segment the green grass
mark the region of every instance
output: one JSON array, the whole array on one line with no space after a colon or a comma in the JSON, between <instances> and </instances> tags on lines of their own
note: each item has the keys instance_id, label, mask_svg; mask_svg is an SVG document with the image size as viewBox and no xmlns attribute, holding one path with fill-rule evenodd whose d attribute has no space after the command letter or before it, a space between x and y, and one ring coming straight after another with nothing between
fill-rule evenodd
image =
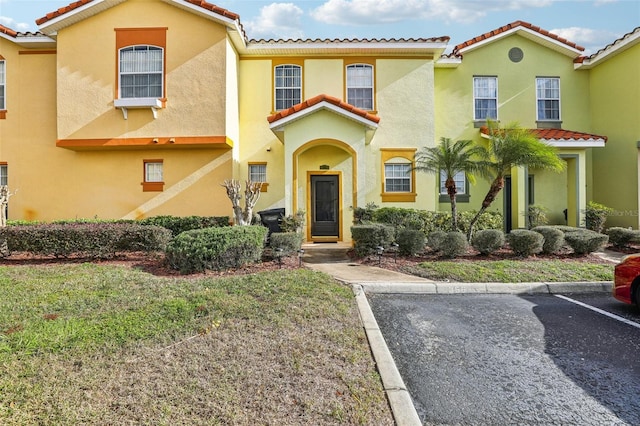
<instances>
[{"instance_id":1,"label":"green grass","mask_svg":"<svg viewBox=\"0 0 640 426\"><path fill-rule=\"evenodd\" d=\"M306 423L311 424L391 424L390 412L361 325L350 288L339 285L325 275L306 270L280 271L225 278L162 278L128 268L87 263L50 266L0 267L0 425L60 424L251 424L257 419L270 424Z\"/></svg>"},{"instance_id":2,"label":"green grass","mask_svg":"<svg viewBox=\"0 0 640 426\"><path fill-rule=\"evenodd\" d=\"M438 281L475 282L504 282L508 283L527 282L580 282L609 281L613 280L613 265L607 264L598 264L576 261L542 260L493 260L489 261L477 261L461 262L451 261L423 262L407 271L420 276Z\"/></svg>"}]
</instances>

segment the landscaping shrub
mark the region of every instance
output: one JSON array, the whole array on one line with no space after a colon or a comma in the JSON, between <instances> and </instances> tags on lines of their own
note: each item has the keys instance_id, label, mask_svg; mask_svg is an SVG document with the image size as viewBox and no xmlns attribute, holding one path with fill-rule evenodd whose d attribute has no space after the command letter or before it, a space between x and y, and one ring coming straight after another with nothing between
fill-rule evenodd
<instances>
[{"instance_id":1,"label":"landscaping shrub","mask_svg":"<svg viewBox=\"0 0 640 426\"><path fill-rule=\"evenodd\" d=\"M216 217L194 216L181 217L165 215L166 216L155 216L139 220L138 222L143 225L150 225L161 226L170 230L173 236L176 236L183 232L195 229L201 229L211 227L218 227L229 226L229 217L227 216Z\"/></svg>"},{"instance_id":2,"label":"landscaping shrub","mask_svg":"<svg viewBox=\"0 0 640 426\"><path fill-rule=\"evenodd\" d=\"M393 227L388 225L376 223L365 225L356 225L351 227L352 238L354 246L355 255L362 257L375 252L379 246L386 248L390 246L394 239L394 235L395 231Z\"/></svg>"},{"instance_id":3,"label":"landscaping shrub","mask_svg":"<svg viewBox=\"0 0 640 426\"><path fill-rule=\"evenodd\" d=\"M614 210L610 208L601 204L590 201L587 205L585 212L585 225L587 229L600 233L603 231L607 216Z\"/></svg>"},{"instance_id":4,"label":"landscaping shrub","mask_svg":"<svg viewBox=\"0 0 640 426\"><path fill-rule=\"evenodd\" d=\"M494 229L479 230L473 235L471 243L476 250L482 254L487 255L499 249L504 245L505 241L504 233L502 231Z\"/></svg>"},{"instance_id":5,"label":"landscaping shrub","mask_svg":"<svg viewBox=\"0 0 640 426\"><path fill-rule=\"evenodd\" d=\"M623 248L628 247L630 243L635 243L640 242L640 231L619 227L612 227L607 230L606 233L609 237L609 242L615 247L619 248Z\"/></svg>"},{"instance_id":6,"label":"landscaping shrub","mask_svg":"<svg viewBox=\"0 0 640 426\"><path fill-rule=\"evenodd\" d=\"M453 258L462 255L466 253L468 248L468 243L465 234L455 231L450 231L452 232L447 232L440 244L440 251L443 256L449 258Z\"/></svg>"},{"instance_id":7,"label":"landscaping shrub","mask_svg":"<svg viewBox=\"0 0 640 426\"><path fill-rule=\"evenodd\" d=\"M537 226L532 229L532 231L539 233L543 236L544 240L542 250L543 254L551 254L556 252L562 248L565 242L564 237L564 232L557 227L547 226ZM570 232L574 232L577 228L573 228Z\"/></svg>"},{"instance_id":8,"label":"landscaping shrub","mask_svg":"<svg viewBox=\"0 0 640 426\"><path fill-rule=\"evenodd\" d=\"M303 227L305 220L305 211L299 210L293 215L289 215L283 218L280 223L280 229L282 233L298 233L302 232Z\"/></svg>"},{"instance_id":9,"label":"landscaping shrub","mask_svg":"<svg viewBox=\"0 0 640 426\"><path fill-rule=\"evenodd\" d=\"M502 230L504 225L504 221L502 213L494 211L485 211L479 218L474 227L474 232L486 229L493 229ZM459 213L458 220L458 227L460 232L467 233L471 221L475 215L477 211L465 211ZM447 217L451 217L449 213Z\"/></svg>"},{"instance_id":10,"label":"landscaping shrub","mask_svg":"<svg viewBox=\"0 0 640 426\"><path fill-rule=\"evenodd\" d=\"M173 239L167 247L166 252L167 261L171 267L178 270L182 273L202 272L206 270L220 270L236 268L261 260L265 239L269 230L265 227L249 225L247 226L239 226L197 229L183 232Z\"/></svg>"},{"instance_id":11,"label":"landscaping shrub","mask_svg":"<svg viewBox=\"0 0 640 426\"><path fill-rule=\"evenodd\" d=\"M389 207L385 207L373 211L372 218L375 223L382 223L393 226L398 231L405 228L410 229L420 230L424 228L425 222L424 218L419 211L412 209Z\"/></svg>"},{"instance_id":12,"label":"landscaping shrub","mask_svg":"<svg viewBox=\"0 0 640 426\"><path fill-rule=\"evenodd\" d=\"M87 223L62 223L19 226L11 226L0 228L0 240L6 240L9 252L25 252L42 256L68 257L73 255L94 258L107 258L112 257L118 252L145 251L163 251L171 236L169 231L161 227L155 226L147 226L134 223L99 222Z\"/></svg>"},{"instance_id":13,"label":"landscaping shrub","mask_svg":"<svg viewBox=\"0 0 640 426\"><path fill-rule=\"evenodd\" d=\"M424 233L420 230L408 229L399 230L396 240L398 247L399 254L410 256L418 254L424 250L426 238Z\"/></svg>"},{"instance_id":14,"label":"landscaping shrub","mask_svg":"<svg viewBox=\"0 0 640 426\"><path fill-rule=\"evenodd\" d=\"M431 248L434 251L440 251L442 243L446 236L446 232L441 230L437 230L428 234L427 239L427 246Z\"/></svg>"},{"instance_id":15,"label":"landscaping shrub","mask_svg":"<svg viewBox=\"0 0 640 426\"><path fill-rule=\"evenodd\" d=\"M371 202L366 204L365 208L357 207L354 211L353 223L356 225L371 222L373 217L373 212L379 207L375 203Z\"/></svg>"},{"instance_id":16,"label":"landscaping shrub","mask_svg":"<svg viewBox=\"0 0 640 426\"><path fill-rule=\"evenodd\" d=\"M577 254L588 254L599 250L607 244L609 237L606 235L595 232L591 230L582 230L566 233L564 237L566 242L573 250Z\"/></svg>"},{"instance_id":17,"label":"landscaping shrub","mask_svg":"<svg viewBox=\"0 0 640 426\"><path fill-rule=\"evenodd\" d=\"M295 232L283 232L279 233L272 233L270 237L270 242L269 244L272 249L278 248L282 249L282 256L290 256L296 254L300 249L302 244L303 236L301 233Z\"/></svg>"},{"instance_id":18,"label":"landscaping shrub","mask_svg":"<svg viewBox=\"0 0 640 426\"><path fill-rule=\"evenodd\" d=\"M507 240L512 250L516 255L523 256L528 256L539 253L543 250L544 237L540 233L529 230L517 229L510 232L507 237Z\"/></svg>"},{"instance_id":19,"label":"landscaping shrub","mask_svg":"<svg viewBox=\"0 0 640 426\"><path fill-rule=\"evenodd\" d=\"M530 205L528 209L529 230L536 227L548 225L548 220L547 216L548 210L545 206Z\"/></svg>"}]
</instances>

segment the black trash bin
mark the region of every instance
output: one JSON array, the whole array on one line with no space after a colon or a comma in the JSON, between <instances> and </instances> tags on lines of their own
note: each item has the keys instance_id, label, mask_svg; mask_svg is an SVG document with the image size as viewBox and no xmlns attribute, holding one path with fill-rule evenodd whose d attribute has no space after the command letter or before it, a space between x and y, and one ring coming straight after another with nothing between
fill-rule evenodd
<instances>
[{"instance_id":1,"label":"black trash bin","mask_svg":"<svg viewBox=\"0 0 640 426\"><path fill-rule=\"evenodd\" d=\"M285 215L285 208L278 208L276 209L272 209L260 211L258 213L260 217L262 225L269 229L269 235L274 232L281 232L281 225L282 219Z\"/></svg>"}]
</instances>

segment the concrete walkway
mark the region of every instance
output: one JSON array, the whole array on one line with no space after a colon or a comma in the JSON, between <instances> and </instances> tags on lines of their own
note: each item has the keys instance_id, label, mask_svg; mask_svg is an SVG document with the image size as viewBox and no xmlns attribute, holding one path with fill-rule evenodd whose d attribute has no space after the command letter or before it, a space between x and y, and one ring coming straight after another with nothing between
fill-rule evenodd
<instances>
[{"instance_id":1,"label":"concrete walkway","mask_svg":"<svg viewBox=\"0 0 640 426\"><path fill-rule=\"evenodd\" d=\"M438 282L377 267L351 262L347 254L348 246L316 246L312 244L303 246L305 253L303 259L307 267L327 274L341 282L352 286L362 322L390 404L395 421L398 426L420 426L421 422L408 391L391 355L367 300L366 293L455 294L544 294L571 293L611 293L612 282L552 283L463 283ZM606 250L595 254L611 262L612 266L621 260L624 254Z\"/></svg>"}]
</instances>

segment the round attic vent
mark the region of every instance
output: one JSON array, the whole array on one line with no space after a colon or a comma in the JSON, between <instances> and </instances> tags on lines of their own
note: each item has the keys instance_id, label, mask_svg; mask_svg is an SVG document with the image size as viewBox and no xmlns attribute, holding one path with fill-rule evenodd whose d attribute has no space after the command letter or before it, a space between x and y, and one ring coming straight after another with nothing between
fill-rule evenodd
<instances>
[{"instance_id":1,"label":"round attic vent","mask_svg":"<svg viewBox=\"0 0 640 426\"><path fill-rule=\"evenodd\" d=\"M516 63L521 61L522 60L524 55L523 51L519 48L518 47L514 47L509 50L508 54L509 58L511 61Z\"/></svg>"}]
</instances>

